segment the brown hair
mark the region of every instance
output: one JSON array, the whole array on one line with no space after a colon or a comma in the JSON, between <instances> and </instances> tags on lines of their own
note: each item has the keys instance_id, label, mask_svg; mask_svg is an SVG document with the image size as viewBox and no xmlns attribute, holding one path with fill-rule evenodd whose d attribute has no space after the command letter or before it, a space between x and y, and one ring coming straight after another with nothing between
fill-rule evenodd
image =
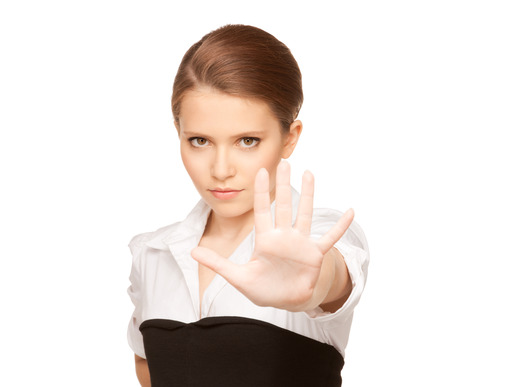
<instances>
[{"instance_id":1,"label":"brown hair","mask_svg":"<svg viewBox=\"0 0 516 387\"><path fill-rule=\"evenodd\" d=\"M303 101L301 73L297 63L289 48L270 34L256 27L241 25L226 25L207 34L187 51L183 58L174 81L172 99L172 110L175 121L178 125L182 99L187 91L202 86L207 86L224 93L246 98L255 98L266 102L279 121L283 130L288 133L291 123L296 119Z\"/></svg>"}]
</instances>

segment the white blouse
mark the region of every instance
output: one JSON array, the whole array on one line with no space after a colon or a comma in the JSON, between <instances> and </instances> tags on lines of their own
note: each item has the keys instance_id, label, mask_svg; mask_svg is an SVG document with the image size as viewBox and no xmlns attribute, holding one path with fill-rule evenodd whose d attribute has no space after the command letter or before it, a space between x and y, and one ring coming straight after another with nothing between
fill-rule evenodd
<instances>
[{"instance_id":1,"label":"white blouse","mask_svg":"<svg viewBox=\"0 0 516 387\"><path fill-rule=\"evenodd\" d=\"M151 232L140 234L133 237L129 244L133 258L128 293L135 307L128 328L128 342L134 353L146 359L143 340L139 327L143 321L157 318L174 320L186 323L194 322L206 317L221 316L240 316L264 321L333 346L344 356L344 351L347 345L354 309L359 300L365 285L369 260L369 251L364 233L354 220L344 235L335 245L344 258L352 281L353 287L351 294L343 306L334 313L325 312L320 308L305 312L292 312L271 307L262 307L254 304L238 291L221 276L216 275L205 291L201 304L199 298L198 263L190 255L191 250L198 245L203 233L211 208L201 199L184 220ZM317 238L325 234L338 220L343 213L330 209L314 209L312 221L311 236ZM251 257L254 246L254 228L228 259L239 264L246 263ZM292 215L294 223L300 196L292 187ZM270 206L274 218L274 201Z\"/></svg>"}]
</instances>

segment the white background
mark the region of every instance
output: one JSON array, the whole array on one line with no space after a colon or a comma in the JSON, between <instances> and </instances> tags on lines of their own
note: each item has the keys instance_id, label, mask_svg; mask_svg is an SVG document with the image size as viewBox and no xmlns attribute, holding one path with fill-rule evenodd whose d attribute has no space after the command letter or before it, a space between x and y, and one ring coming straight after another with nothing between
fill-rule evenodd
<instances>
[{"instance_id":1,"label":"white background","mask_svg":"<svg viewBox=\"0 0 516 387\"><path fill-rule=\"evenodd\" d=\"M367 286L356 311L342 376L346 386L515 386L515 227L516 31L513 1L319 1L201 2L69 1L5 1L0 7L0 84L1 252L0 289L2 386L137 386L132 355L124 337L132 306L126 292L131 259L127 244L132 236L181 220L199 199L181 163L170 111L171 84L183 53L204 34L227 23L251 24L267 30L290 47L303 72L305 103L300 115L305 125L301 141L291 159L293 185L299 189L301 173L309 168L316 176L316 207L352 208L370 243L371 261Z\"/></svg>"}]
</instances>

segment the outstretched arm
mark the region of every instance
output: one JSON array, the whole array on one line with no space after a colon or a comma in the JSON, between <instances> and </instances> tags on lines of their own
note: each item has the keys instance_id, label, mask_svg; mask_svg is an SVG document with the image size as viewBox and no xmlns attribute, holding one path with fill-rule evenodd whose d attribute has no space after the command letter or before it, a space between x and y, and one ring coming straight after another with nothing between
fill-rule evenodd
<instances>
[{"instance_id":1,"label":"outstretched arm","mask_svg":"<svg viewBox=\"0 0 516 387\"><path fill-rule=\"evenodd\" d=\"M325 310L331 311L344 303L350 292L351 283L343 257L333 246L343 235L353 220L353 210L348 210L328 232L317 240L310 237L313 208L314 178L310 172L304 172L301 194L295 225L292 227L292 210L290 184L290 165L286 162L281 162L278 166L276 181L276 190L275 221L273 225L270 207L269 182L268 172L263 167L257 174L255 181L254 208L255 236L255 249L249 262L243 265L237 265L206 247L197 247L192 252L192 257L219 274L254 303L260 306L268 306L295 311L309 311L320 305Z\"/></svg>"},{"instance_id":2,"label":"outstretched arm","mask_svg":"<svg viewBox=\"0 0 516 387\"><path fill-rule=\"evenodd\" d=\"M315 289L320 288L320 292L327 295L326 296L319 306L325 311L332 312L336 312L345 303L352 291L352 284L344 258L338 250L334 247L332 247L329 252L325 255L321 269L321 273Z\"/></svg>"}]
</instances>

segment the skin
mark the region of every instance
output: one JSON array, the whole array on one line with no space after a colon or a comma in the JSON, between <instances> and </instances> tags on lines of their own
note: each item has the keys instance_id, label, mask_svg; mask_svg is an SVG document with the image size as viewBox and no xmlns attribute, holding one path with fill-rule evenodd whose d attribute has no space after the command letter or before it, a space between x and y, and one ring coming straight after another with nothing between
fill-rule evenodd
<instances>
[{"instance_id":1,"label":"skin","mask_svg":"<svg viewBox=\"0 0 516 387\"><path fill-rule=\"evenodd\" d=\"M253 226L253 202L254 178L261 167L267 168L270 176L271 200L274 200L274 192L276 168L282 158L288 158L294 149L302 129L302 124L298 120L289 135L282 135L280 125L265 103L231 96L205 89L188 92L182 102L178 128L182 161L196 188L202 197L213 210L207 226L210 232L221 234L223 230L231 238L240 234L239 230L244 227L246 236ZM243 190L236 199L224 201L215 198L208 190L218 187L228 187ZM260 141L251 140L250 137L259 137ZM191 140L193 136L203 139Z\"/></svg>"},{"instance_id":2,"label":"skin","mask_svg":"<svg viewBox=\"0 0 516 387\"><path fill-rule=\"evenodd\" d=\"M256 305L285 309L293 312L308 311L329 302L338 301L330 295L339 281L335 281L338 260L345 262L336 249L330 250L347 229L353 218L353 210L346 212L330 231L316 241L310 235L313 206L313 175L305 171L296 222L292 227L291 195L289 178L290 168L287 162L282 161L277 168L276 183L276 206L275 219L273 223L270 207L269 176L265 167L259 170L255 180L254 203L255 245L250 261L242 266L233 263L212 249L200 246L191 251L192 257L223 277ZM341 289L342 295L347 297L346 289Z\"/></svg>"},{"instance_id":3,"label":"skin","mask_svg":"<svg viewBox=\"0 0 516 387\"><path fill-rule=\"evenodd\" d=\"M151 387L151 383L149 370L146 358L142 358L135 354L135 366L137 377L139 382L142 387Z\"/></svg>"},{"instance_id":4,"label":"skin","mask_svg":"<svg viewBox=\"0 0 516 387\"><path fill-rule=\"evenodd\" d=\"M280 123L265 102L228 95L206 88L199 88L186 92L181 105L181 113L176 127L179 135L182 161L197 190L212 209L199 245L190 255L199 262L199 285L200 299L216 272L258 306L270 306L296 312L312 310L318 306L327 311L334 312L342 306L351 293L352 285L343 256L333 246L349 227L354 215L352 210L348 210L331 230L317 241L309 237L313 207L314 177L308 170L303 176L301 195L297 218L293 227L291 221L290 167L286 160L294 150L302 130L302 124L299 120L292 122L289 133L282 133ZM255 226L255 249L249 262L244 265L235 265L227 259L244 238L252 231ZM137 373L142 386L150 385L146 360L135 355ZM234 199L221 200L211 193L218 188L229 188L240 191ZM275 221L273 224L270 205L276 199Z\"/></svg>"}]
</instances>

